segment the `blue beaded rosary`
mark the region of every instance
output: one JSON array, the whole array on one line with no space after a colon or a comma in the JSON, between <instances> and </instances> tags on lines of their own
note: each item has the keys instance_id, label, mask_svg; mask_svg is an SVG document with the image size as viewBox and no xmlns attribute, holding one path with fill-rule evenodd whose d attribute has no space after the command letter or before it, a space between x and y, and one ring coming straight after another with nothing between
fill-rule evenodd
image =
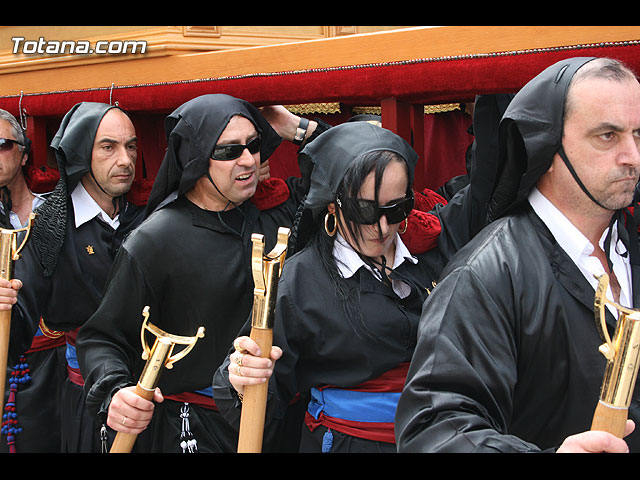
<instances>
[{"instance_id":1,"label":"blue beaded rosary","mask_svg":"<svg viewBox=\"0 0 640 480\"><path fill-rule=\"evenodd\" d=\"M9 395L4 409L4 413L2 419L2 426L0 430L0 435L6 435L8 448L10 453L16 453L15 441L16 435L20 433L23 429L18 426L18 415L16 409L16 396L19 384L27 384L31 379L29 366L24 355L21 355L18 363L13 368L9 380Z\"/></svg>"}]
</instances>

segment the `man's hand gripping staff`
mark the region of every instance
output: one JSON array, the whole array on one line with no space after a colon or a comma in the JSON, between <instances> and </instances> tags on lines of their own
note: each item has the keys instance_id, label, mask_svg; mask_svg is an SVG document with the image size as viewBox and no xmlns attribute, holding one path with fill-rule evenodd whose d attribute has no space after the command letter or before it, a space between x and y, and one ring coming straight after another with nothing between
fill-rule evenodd
<instances>
[{"instance_id":1,"label":"man's hand gripping staff","mask_svg":"<svg viewBox=\"0 0 640 480\"><path fill-rule=\"evenodd\" d=\"M148 321L150 307L146 306L142 313L144 318L141 330L141 341L143 349L142 358L147 361L135 389L137 395L147 400L152 400L162 368L172 369L174 363L183 358L191 351L198 339L204 337L204 327L200 327L194 337L187 337L168 334ZM130 453L137 438L137 434L118 432L109 453ZM148 347L145 336L146 331L151 332L156 338L152 347ZM181 351L172 356L173 350L176 344L187 345Z\"/></svg>"},{"instance_id":2,"label":"man's hand gripping staff","mask_svg":"<svg viewBox=\"0 0 640 480\"><path fill-rule=\"evenodd\" d=\"M605 357L607 361L601 392L592 423L591 430L606 431L620 438L624 437L629 408L637 377L640 357L640 311L629 309L605 299L609 281L608 274L603 274L599 278L599 283L596 293L594 305L596 324L605 343L600 346L599 350ZM605 310L607 302L612 305L619 311L617 324L613 340L609 336L605 320Z\"/></svg>"},{"instance_id":3,"label":"man's hand gripping staff","mask_svg":"<svg viewBox=\"0 0 640 480\"><path fill-rule=\"evenodd\" d=\"M0 229L0 277L4 280L11 282L12 280L14 262L20 258L20 253L24 247L29 236L36 214L31 213L26 227L14 230L8 229ZM0 394L2 394L0 401L0 412L4 411L4 398L7 362L11 323L11 308L0 311ZM24 231L26 233L20 245L17 245L17 234Z\"/></svg>"},{"instance_id":4,"label":"man's hand gripping staff","mask_svg":"<svg viewBox=\"0 0 640 480\"><path fill-rule=\"evenodd\" d=\"M272 348L272 332L278 281L280 277L286 254L290 229L281 226L278 230L277 244L268 255L264 255L264 235L252 234L253 247L252 252L252 268L254 280L254 299L252 315L252 326L250 337L258 344L263 357L268 357ZM262 449L268 382L247 386L244 390L239 432L238 453L259 453Z\"/></svg>"}]
</instances>

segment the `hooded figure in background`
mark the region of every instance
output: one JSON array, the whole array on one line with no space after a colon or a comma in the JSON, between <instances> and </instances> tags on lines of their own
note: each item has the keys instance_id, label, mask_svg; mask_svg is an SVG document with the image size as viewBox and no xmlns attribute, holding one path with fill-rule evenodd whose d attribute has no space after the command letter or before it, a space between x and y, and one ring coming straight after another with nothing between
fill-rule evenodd
<instances>
[{"instance_id":1,"label":"hooded figure in background","mask_svg":"<svg viewBox=\"0 0 640 480\"><path fill-rule=\"evenodd\" d=\"M68 379L63 388L62 405L62 449L66 452L99 452L99 427L84 411L83 381L77 363L75 344L76 332L94 312L101 299L109 269L124 237L143 220L144 209L126 201L125 195L132 182L135 169L137 140L132 122L122 110L110 105L89 102L75 105L65 116L52 142L61 176L54 190L36 211L37 215L35 223L20 260L15 263L15 277L23 282L18 294L18 301L12 310L11 350L15 356L29 347L40 321L45 330L65 332L67 344L66 367ZM105 159L97 152L105 137L109 139L109 158ZM118 179L101 175L105 168L117 164L110 172L118 172ZM117 194L111 195L113 184L117 184Z\"/></svg>"},{"instance_id":2,"label":"hooded figure in background","mask_svg":"<svg viewBox=\"0 0 640 480\"><path fill-rule=\"evenodd\" d=\"M418 342L395 420L400 452L493 452L584 451L588 442L600 452L610 439L612 451L625 451L627 444L609 434L589 431L600 393L606 360L598 349L603 342L594 319L596 276L605 272L618 279L619 290L610 289L607 296L629 307L640 307L640 289L635 287L640 276L637 264L637 225L625 207L632 202L640 166L636 134L640 124L640 86L634 74L617 62L608 59L572 58L553 64L523 87L510 102L499 127L499 167L488 209L492 223L460 251L447 266L438 285L424 304L418 335ZM631 451L640 451L637 432L625 437ZM611 337L617 320L608 309L606 315ZM628 415L637 421L637 389Z\"/></svg>"},{"instance_id":3,"label":"hooded figure in background","mask_svg":"<svg viewBox=\"0 0 640 480\"><path fill-rule=\"evenodd\" d=\"M235 452L237 444L236 435L219 415L211 394L211 379L216 368L221 363L238 331L250 314L253 302L253 279L251 269L251 234L264 234L266 252L276 244L278 227L291 227L298 206L306 192L302 178L287 179L290 195L282 204L267 210L260 210L249 200L252 192L247 186L256 178L258 165L271 155L282 139L257 109L245 101L224 95L205 95L191 100L174 111L166 118L167 151L148 201L147 217L143 224L128 237L117 256L101 305L79 334L78 350L90 411L113 429L127 433L140 433L151 416L137 420L126 410L131 386L136 384L144 365L141 355L140 335L143 307L149 306L149 321L169 334L193 337L201 326L205 326L205 335L186 356L161 375L157 401L151 422L137 440L135 451L166 452L197 451L204 452Z\"/></svg>"}]
</instances>

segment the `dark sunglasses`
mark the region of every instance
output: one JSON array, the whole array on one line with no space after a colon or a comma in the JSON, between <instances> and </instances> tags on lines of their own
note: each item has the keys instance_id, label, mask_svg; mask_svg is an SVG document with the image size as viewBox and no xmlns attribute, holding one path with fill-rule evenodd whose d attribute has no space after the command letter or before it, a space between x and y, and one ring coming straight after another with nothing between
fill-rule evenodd
<instances>
[{"instance_id":1,"label":"dark sunglasses","mask_svg":"<svg viewBox=\"0 0 640 480\"><path fill-rule=\"evenodd\" d=\"M385 216L389 224L396 224L402 222L410 213L414 205L414 196L409 196L391 205L379 206L375 201L360 199L349 199L342 202L338 197L338 203L344 214L345 218L356 223L367 225L371 225L377 223L382 216Z\"/></svg>"},{"instance_id":2,"label":"dark sunglasses","mask_svg":"<svg viewBox=\"0 0 640 480\"><path fill-rule=\"evenodd\" d=\"M239 144L229 144L217 145L215 146L211 156L215 160L220 160L224 161L237 159L241 156L245 148L248 149L251 154L255 154L260 150L261 144L261 138L258 136L245 145Z\"/></svg>"},{"instance_id":3,"label":"dark sunglasses","mask_svg":"<svg viewBox=\"0 0 640 480\"><path fill-rule=\"evenodd\" d=\"M0 152L5 152L10 150L13 148L13 144L18 144L16 145L24 146L24 145L16 140L4 138L0 138Z\"/></svg>"}]
</instances>

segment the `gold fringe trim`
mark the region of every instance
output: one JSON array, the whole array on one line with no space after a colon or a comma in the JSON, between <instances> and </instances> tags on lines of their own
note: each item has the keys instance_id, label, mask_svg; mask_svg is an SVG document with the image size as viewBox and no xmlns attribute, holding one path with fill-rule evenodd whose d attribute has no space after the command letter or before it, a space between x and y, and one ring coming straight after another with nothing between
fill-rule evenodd
<instances>
[{"instance_id":1,"label":"gold fringe trim","mask_svg":"<svg viewBox=\"0 0 640 480\"><path fill-rule=\"evenodd\" d=\"M440 113L448 112L456 110L462 110L460 103L448 103L450 104L429 105L425 105L424 110L425 114L429 114Z\"/></svg>"},{"instance_id":2,"label":"gold fringe trim","mask_svg":"<svg viewBox=\"0 0 640 480\"><path fill-rule=\"evenodd\" d=\"M341 112L340 102L332 102L330 103L315 103L303 104L285 105L286 108L293 113L299 115L322 114L332 114ZM447 103L449 104L424 105L424 115L449 112L456 110L462 110L461 103ZM381 106L356 106L352 108L352 114L370 114L381 115Z\"/></svg>"},{"instance_id":3,"label":"gold fringe trim","mask_svg":"<svg viewBox=\"0 0 640 480\"><path fill-rule=\"evenodd\" d=\"M450 112L456 110L462 110L462 107L460 103L447 103L449 104L425 105L424 108L424 112L426 115L430 114ZM377 106L359 106L352 109L354 114L374 114L381 115L381 107Z\"/></svg>"},{"instance_id":4,"label":"gold fringe trim","mask_svg":"<svg viewBox=\"0 0 640 480\"><path fill-rule=\"evenodd\" d=\"M360 114L381 115L381 107L377 106L357 106L352 108L352 113L357 115Z\"/></svg>"},{"instance_id":5,"label":"gold fringe trim","mask_svg":"<svg viewBox=\"0 0 640 480\"><path fill-rule=\"evenodd\" d=\"M340 102L333 102L331 103L313 103L305 104L285 105L285 108L293 113L298 115L321 114L327 114L340 113Z\"/></svg>"}]
</instances>

